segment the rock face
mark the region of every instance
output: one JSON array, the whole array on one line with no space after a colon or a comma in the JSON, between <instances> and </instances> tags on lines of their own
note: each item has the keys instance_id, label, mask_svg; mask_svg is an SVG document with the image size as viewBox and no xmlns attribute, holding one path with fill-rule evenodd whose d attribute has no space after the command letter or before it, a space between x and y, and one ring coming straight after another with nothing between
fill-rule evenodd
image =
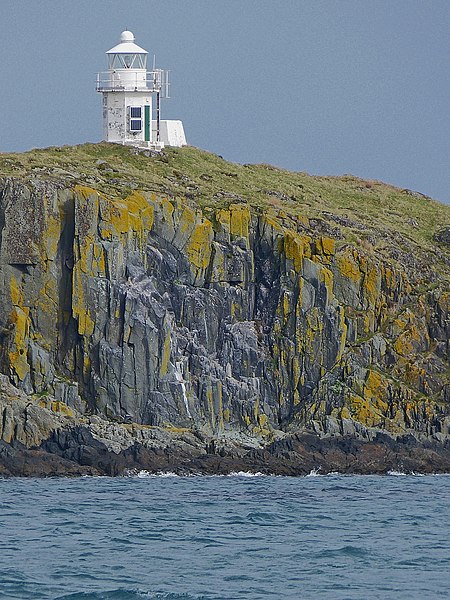
<instances>
[{"instance_id":1,"label":"rock face","mask_svg":"<svg viewBox=\"0 0 450 600\"><path fill-rule=\"evenodd\" d=\"M97 415L107 421L166 429L181 428L198 431L212 439L255 439L261 446L306 429L319 435L350 436L373 441L379 429L394 436L414 432L416 439L446 441L450 426L450 295L448 281L435 271L436 256L415 249L406 239L391 240L390 255L379 254L370 241L351 243L345 233L350 224L330 214L322 220L272 206L256 207L233 198L222 207L201 207L194 201L147 191L134 191L119 199L92 188L67 182L67 178L5 177L0 183L0 370L14 386L59 418L26 435L16 431L11 405L3 409L2 439L9 444L14 438L28 447L39 444L65 426L58 419ZM448 277L448 256L441 252L440 263Z\"/></svg>"}]
</instances>

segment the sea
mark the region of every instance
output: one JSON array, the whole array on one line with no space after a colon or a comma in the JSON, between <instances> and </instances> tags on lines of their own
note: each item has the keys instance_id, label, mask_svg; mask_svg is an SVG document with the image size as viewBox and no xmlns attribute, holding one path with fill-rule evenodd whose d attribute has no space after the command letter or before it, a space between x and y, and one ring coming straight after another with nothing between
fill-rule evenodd
<instances>
[{"instance_id":1,"label":"sea","mask_svg":"<svg viewBox=\"0 0 450 600\"><path fill-rule=\"evenodd\" d=\"M168 473L155 476L142 472L119 478L98 477L39 479L0 479L0 599L47 600L191 600L390 599L425 600L450 597L450 475L423 476L393 472L384 476L319 475L316 471L305 477L278 477L238 473L228 476L201 476L181 477Z\"/></svg>"}]
</instances>

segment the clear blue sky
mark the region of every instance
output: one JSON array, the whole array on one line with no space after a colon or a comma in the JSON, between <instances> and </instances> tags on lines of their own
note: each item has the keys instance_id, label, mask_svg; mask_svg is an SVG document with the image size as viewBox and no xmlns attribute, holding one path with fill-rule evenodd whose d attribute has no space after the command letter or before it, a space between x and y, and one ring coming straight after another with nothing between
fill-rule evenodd
<instances>
[{"instance_id":1,"label":"clear blue sky","mask_svg":"<svg viewBox=\"0 0 450 600\"><path fill-rule=\"evenodd\" d=\"M137 43L156 55L158 66L172 70L172 98L163 105L163 118L182 118L189 143L238 162L267 162L293 170L335 175L350 173L417 190L450 203L449 100L450 0L5 0L1 0L1 20L0 151L19 151L37 147L98 141L101 137L101 97L95 91L95 72L106 69L105 51L117 43L121 31L127 27L135 33Z\"/></svg>"}]
</instances>

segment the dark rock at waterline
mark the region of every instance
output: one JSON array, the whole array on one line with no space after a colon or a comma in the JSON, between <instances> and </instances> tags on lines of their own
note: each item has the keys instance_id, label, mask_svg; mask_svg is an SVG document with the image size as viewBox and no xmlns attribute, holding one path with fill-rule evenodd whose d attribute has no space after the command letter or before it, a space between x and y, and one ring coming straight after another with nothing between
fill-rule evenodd
<instances>
[{"instance_id":1,"label":"dark rock at waterline","mask_svg":"<svg viewBox=\"0 0 450 600\"><path fill-rule=\"evenodd\" d=\"M405 436L396 440L380 433L370 442L347 436L332 438L321 438L315 434L303 433L276 442L265 448L244 449L240 447L221 448L219 452L214 452L214 445L209 444L209 453L200 447L191 452L177 445L167 448L147 448L137 443L118 453L111 451L84 427L76 427L68 430L56 432L38 448L27 449L24 445L16 441L11 444L0 442L0 476L34 476L38 477L96 475L116 476L142 470L152 473L165 472L174 472L181 475L197 474L210 475L238 472L256 472L288 476L302 476L314 471L324 474L331 472L362 474L382 474L393 471L429 473L450 472L450 444L435 442L421 443L412 436Z\"/></svg>"},{"instance_id":2,"label":"dark rock at waterline","mask_svg":"<svg viewBox=\"0 0 450 600\"><path fill-rule=\"evenodd\" d=\"M40 477L69 476L96 475L101 473L96 469L86 466L49 452L40 448L27 449L24 445L17 441L10 444L0 440L0 476Z\"/></svg>"}]
</instances>

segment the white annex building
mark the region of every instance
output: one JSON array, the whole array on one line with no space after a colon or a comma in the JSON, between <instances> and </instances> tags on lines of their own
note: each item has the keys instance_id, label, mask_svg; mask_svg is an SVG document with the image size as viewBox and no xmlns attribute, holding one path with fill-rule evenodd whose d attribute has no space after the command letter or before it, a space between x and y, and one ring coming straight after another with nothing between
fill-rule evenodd
<instances>
[{"instance_id":1,"label":"white annex building","mask_svg":"<svg viewBox=\"0 0 450 600\"><path fill-rule=\"evenodd\" d=\"M182 122L178 120L160 120L160 99L169 97L168 72L154 67L152 71L147 71L147 62L148 52L136 44L133 33L126 30L120 35L120 43L107 51L108 63L108 72L98 73L96 90L103 94L103 136L106 141L154 149L162 149L165 145L179 147L187 144Z\"/></svg>"}]
</instances>

